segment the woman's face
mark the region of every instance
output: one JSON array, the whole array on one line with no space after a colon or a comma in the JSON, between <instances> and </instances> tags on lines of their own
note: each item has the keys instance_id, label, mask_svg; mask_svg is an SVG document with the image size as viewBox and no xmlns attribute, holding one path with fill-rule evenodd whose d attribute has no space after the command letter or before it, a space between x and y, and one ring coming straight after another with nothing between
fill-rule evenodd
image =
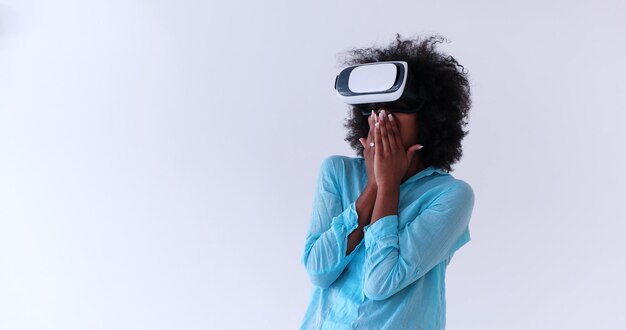
<instances>
[{"instance_id":1,"label":"woman's face","mask_svg":"<svg viewBox=\"0 0 626 330\"><path fill-rule=\"evenodd\" d=\"M385 109L385 114L391 113L398 127L400 133L404 148L405 151L411 146L415 144L419 143L418 138L418 113L410 113L394 112L391 110L382 107L379 111L375 111L377 115L379 114L381 109Z\"/></svg>"}]
</instances>

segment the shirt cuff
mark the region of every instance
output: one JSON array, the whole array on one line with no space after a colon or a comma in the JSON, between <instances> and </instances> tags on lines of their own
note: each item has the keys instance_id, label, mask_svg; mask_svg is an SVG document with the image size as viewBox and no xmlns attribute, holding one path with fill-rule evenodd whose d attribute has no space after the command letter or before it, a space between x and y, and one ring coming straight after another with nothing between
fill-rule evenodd
<instances>
[{"instance_id":1,"label":"shirt cuff","mask_svg":"<svg viewBox=\"0 0 626 330\"><path fill-rule=\"evenodd\" d=\"M348 234L358 227L358 215L356 211L356 206L354 201L342 212L341 216L338 216L332 219L331 226L336 232L340 232L345 229L347 234Z\"/></svg>"},{"instance_id":2,"label":"shirt cuff","mask_svg":"<svg viewBox=\"0 0 626 330\"><path fill-rule=\"evenodd\" d=\"M342 213L341 215L334 218L331 223L331 227L335 235L336 240L337 244L340 248L341 258L345 257L345 252L347 248L348 235L358 227L358 214L356 208L355 201L350 204ZM347 256L349 259L344 261L349 261L353 255L353 253L356 249L356 248Z\"/></svg>"},{"instance_id":3,"label":"shirt cuff","mask_svg":"<svg viewBox=\"0 0 626 330\"><path fill-rule=\"evenodd\" d=\"M384 216L372 224L369 224L364 227L364 237L366 248L373 247L377 241L381 238L389 236L398 236L398 214Z\"/></svg>"}]
</instances>

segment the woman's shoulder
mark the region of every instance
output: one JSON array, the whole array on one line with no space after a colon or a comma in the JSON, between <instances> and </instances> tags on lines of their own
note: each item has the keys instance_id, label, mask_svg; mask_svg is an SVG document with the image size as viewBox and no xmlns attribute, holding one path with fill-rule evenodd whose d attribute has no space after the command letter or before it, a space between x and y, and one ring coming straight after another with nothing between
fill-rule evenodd
<instances>
[{"instance_id":1,"label":"woman's shoulder","mask_svg":"<svg viewBox=\"0 0 626 330\"><path fill-rule=\"evenodd\" d=\"M322 171L326 173L330 177L334 178L338 185L350 183L356 183L362 181L365 174L366 173L364 159L360 157L352 157L341 155L331 155L325 157L322 162Z\"/></svg>"},{"instance_id":2,"label":"woman's shoulder","mask_svg":"<svg viewBox=\"0 0 626 330\"><path fill-rule=\"evenodd\" d=\"M447 195L451 195L467 199L474 200L474 191L471 185L466 181L462 179L457 178L451 174L448 173L448 175L442 176L439 187L442 194Z\"/></svg>"},{"instance_id":3,"label":"woman's shoulder","mask_svg":"<svg viewBox=\"0 0 626 330\"><path fill-rule=\"evenodd\" d=\"M430 178L422 182L429 192L436 195L461 195L467 198L473 196L473 187L466 181L457 177L450 172L444 170L438 167L430 166L425 171L425 176Z\"/></svg>"},{"instance_id":4,"label":"woman's shoulder","mask_svg":"<svg viewBox=\"0 0 626 330\"><path fill-rule=\"evenodd\" d=\"M362 166L364 162L364 158L358 157L351 157L343 155L329 155L324 158L322 162L322 166L336 173L345 171L348 168L352 168L356 166Z\"/></svg>"}]
</instances>

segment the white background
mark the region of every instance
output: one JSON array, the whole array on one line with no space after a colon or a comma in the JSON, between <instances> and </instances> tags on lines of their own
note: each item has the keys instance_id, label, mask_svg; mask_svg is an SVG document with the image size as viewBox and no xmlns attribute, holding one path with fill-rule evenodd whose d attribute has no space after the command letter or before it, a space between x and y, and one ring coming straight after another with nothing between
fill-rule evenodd
<instances>
[{"instance_id":1,"label":"white background","mask_svg":"<svg viewBox=\"0 0 626 330\"><path fill-rule=\"evenodd\" d=\"M626 327L626 279L624 194L624 125L626 121L626 6L623 1L526 1L512 2L248 1L244 2L170 1L19 1L0 2L0 329L297 329L307 306L311 284L300 262L311 207L316 176L322 159L331 154L355 155L344 140L343 121L349 110L335 96L332 88L341 53L353 47L389 44L397 31L407 37L438 33L452 41L439 48L457 58L470 72L473 100L470 133L464 141L464 156L453 175L473 185L477 199L470 227L472 241L456 253L447 273L448 329L616 329Z\"/></svg>"}]
</instances>

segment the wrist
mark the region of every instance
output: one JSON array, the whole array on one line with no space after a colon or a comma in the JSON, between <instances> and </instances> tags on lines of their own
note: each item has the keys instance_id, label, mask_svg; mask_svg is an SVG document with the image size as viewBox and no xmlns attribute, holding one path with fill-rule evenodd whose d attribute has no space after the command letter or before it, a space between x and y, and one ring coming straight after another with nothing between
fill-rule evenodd
<instances>
[{"instance_id":1,"label":"wrist","mask_svg":"<svg viewBox=\"0 0 626 330\"><path fill-rule=\"evenodd\" d=\"M387 194L399 191L399 184L386 183L382 183L377 185L377 193Z\"/></svg>"},{"instance_id":2,"label":"wrist","mask_svg":"<svg viewBox=\"0 0 626 330\"><path fill-rule=\"evenodd\" d=\"M364 190L372 192L376 192L378 189L378 187L376 183L375 182L369 183L369 181L364 189Z\"/></svg>"}]
</instances>

